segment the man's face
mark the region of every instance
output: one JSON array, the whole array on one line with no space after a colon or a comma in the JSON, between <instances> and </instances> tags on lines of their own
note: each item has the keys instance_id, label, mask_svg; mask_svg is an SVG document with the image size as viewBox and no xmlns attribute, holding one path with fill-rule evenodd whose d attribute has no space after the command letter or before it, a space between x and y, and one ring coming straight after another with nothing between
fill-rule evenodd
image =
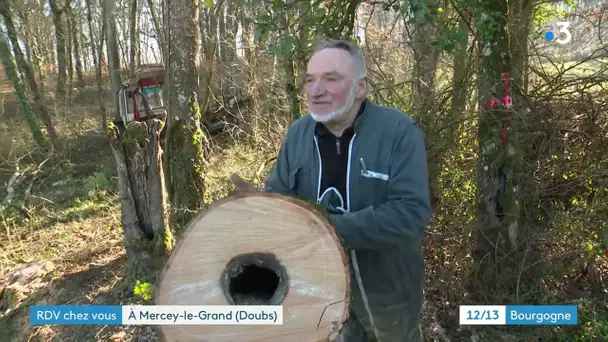
<instances>
[{"instance_id":1,"label":"man's face","mask_svg":"<svg viewBox=\"0 0 608 342\"><path fill-rule=\"evenodd\" d=\"M309 61L308 66L306 84L306 97L309 107L311 116L317 121L326 122L334 120L344 115L350 110L354 103L354 101L362 96L362 92L355 81L356 71L354 61L348 52L341 49L333 48L328 48L315 53Z\"/></svg>"}]
</instances>

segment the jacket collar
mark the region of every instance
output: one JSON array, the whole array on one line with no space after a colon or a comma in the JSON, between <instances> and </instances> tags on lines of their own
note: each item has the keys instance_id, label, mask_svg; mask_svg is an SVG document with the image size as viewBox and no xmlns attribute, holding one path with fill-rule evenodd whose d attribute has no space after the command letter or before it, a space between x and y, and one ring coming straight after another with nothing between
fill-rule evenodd
<instances>
[{"instance_id":1,"label":"jacket collar","mask_svg":"<svg viewBox=\"0 0 608 342\"><path fill-rule=\"evenodd\" d=\"M354 134L359 123L360 119L363 114L367 112L366 110L369 105L368 100L366 97L362 102L356 117L352 125L345 129L343 135L350 135ZM315 129L315 133L320 136L334 135L326 127L322 122L316 122Z\"/></svg>"}]
</instances>

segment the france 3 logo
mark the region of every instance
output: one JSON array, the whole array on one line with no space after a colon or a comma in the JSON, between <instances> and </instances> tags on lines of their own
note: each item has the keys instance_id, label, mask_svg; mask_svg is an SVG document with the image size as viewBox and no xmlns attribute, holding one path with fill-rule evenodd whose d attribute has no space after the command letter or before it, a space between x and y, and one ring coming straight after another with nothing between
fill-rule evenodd
<instances>
[{"instance_id":1,"label":"france 3 logo","mask_svg":"<svg viewBox=\"0 0 608 342\"><path fill-rule=\"evenodd\" d=\"M570 29L570 22L566 21L561 21L553 23L557 29L556 31L555 29L545 32L544 36L546 41L554 41L559 44L566 44L570 43L572 39L572 35Z\"/></svg>"}]
</instances>

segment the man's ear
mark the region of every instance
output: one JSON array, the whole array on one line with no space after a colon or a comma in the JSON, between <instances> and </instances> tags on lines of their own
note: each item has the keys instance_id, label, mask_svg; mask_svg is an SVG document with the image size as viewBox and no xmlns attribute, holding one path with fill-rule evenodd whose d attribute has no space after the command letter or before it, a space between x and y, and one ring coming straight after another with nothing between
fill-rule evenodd
<instances>
[{"instance_id":1,"label":"man's ear","mask_svg":"<svg viewBox=\"0 0 608 342\"><path fill-rule=\"evenodd\" d=\"M358 82L358 89L356 95L357 98L360 99L365 98L368 94L368 89L369 85L368 81L368 77L362 77Z\"/></svg>"}]
</instances>

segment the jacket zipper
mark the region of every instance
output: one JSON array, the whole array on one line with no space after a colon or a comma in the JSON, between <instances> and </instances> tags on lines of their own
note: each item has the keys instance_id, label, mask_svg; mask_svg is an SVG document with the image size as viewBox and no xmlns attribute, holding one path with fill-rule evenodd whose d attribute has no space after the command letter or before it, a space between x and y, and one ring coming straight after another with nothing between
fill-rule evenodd
<instances>
[{"instance_id":1,"label":"jacket zipper","mask_svg":"<svg viewBox=\"0 0 608 342\"><path fill-rule=\"evenodd\" d=\"M318 204L320 199L319 196L321 195L320 192L321 181L322 173L322 163L320 151L318 143L318 140L316 136L313 137L314 140L317 152L319 167L318 179L317 188L317 202Z\"/></svg>"},{"instance_id":2,"label":"jacket zipper","mask_svg":"<svg viewBox=\"0 0 608 342\"><path fill-rule=\"evenodd\" d=\"M347 166L346 185L346 210L351 212L350 191L350 183L351 165L352 151L354 144L354 143L356 136L356 132L351 139L348 150Z\"/></svg>"},{"instance_id":3,"label":"jacket zipper","mask_svg":"<svg viewBox=\"0 0 608 342\"><path fill-rule=\"evenodd\" d=\"M341 155L340 140L340 138L336 138L336 145L337 155Z\"/></svg>"}]
</instances>

